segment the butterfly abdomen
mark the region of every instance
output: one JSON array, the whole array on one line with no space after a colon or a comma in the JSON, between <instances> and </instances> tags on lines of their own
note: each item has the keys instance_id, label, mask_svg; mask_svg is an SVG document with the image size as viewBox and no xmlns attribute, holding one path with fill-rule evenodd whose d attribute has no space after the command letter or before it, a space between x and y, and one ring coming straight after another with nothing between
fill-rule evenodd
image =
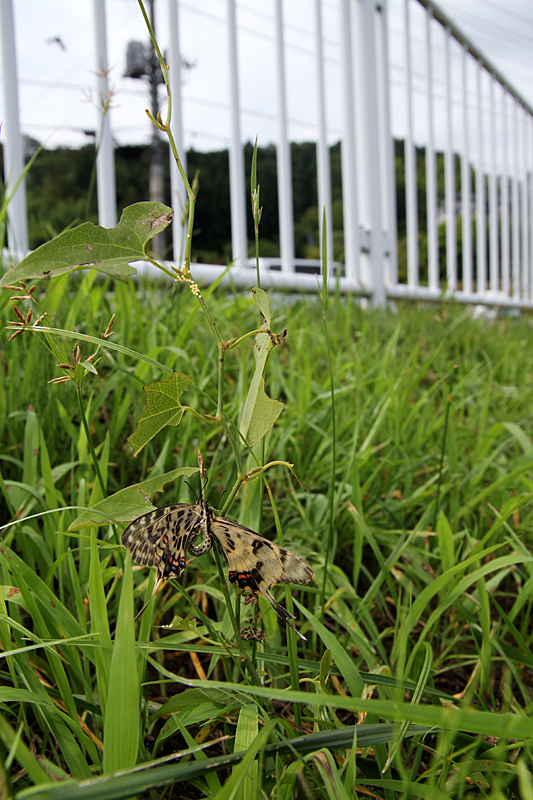
<instances>
[{"instance_id":1,"label":"butterfly abdomen","mask_svg":"<svg viewBox=\"0 0 533 800\"><path fill-rule=\"evenodd\" d=\"M200 544L196 547L193 543L199 532L199 531L192 536L188 546L188 552L195 556L200 556L206 553L211 549L212 545L212 538L210 532L204 532L204 537Z\"/></svg>"}]
</instances>

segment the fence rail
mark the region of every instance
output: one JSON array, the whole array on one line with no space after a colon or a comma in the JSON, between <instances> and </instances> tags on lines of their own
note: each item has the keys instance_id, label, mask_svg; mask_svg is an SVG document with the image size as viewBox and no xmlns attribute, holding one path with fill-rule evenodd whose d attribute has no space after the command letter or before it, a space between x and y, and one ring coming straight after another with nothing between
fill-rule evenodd
<instances>
[{"instance_id":1,"label":"fence rail","mask_svg":"<svg viewBox=\"0 0 533 800\"><path fill-rule=\"evenodd\" d=\"M533 308L533 109L457 26L430 0L338 0L334 11L338 23L337 62L340 108L344 257L342 267L330 258L330 270L339 274L341 289L368 297L375 306L402 297L435 300L446 294L462 302ZM295 259L291 163L288 128L287 69L283 0L274 0L274 56L272 65L277 103L277 164L280 258L260 261L264 284L297 290L315 291L317 262ZM249 268L245 186L239 85L242 67L238 60L238 30L235 0L226 0L229 87L231 220L233 261L230 278L239 286L253 285L256 271ZM325 75L324 22L333 5L314 0L309 6L314 34L314 74L298 75L299 80L314 84L316 107L317 186L320 209L326 209L328 243L333 242L331 184ZM0 0L0 20L4 98L4 161L8 191L14 187L23 167L17 96L15 34L11 0ZM99 222L108 228L116 223L116 209L111 114L100 115L97 166ZM167 60L173 66L173 134L182 154L185 121L181 96L178 0L166 0L169 47ZM93 0L97 91L102 98L108 97L105 0ZM8 208L10 246L20 257L28 248L24 185L22 181ZM171 165L171 190L177 208L186 199L176 166ZM195 265L197 276L211 281L221 274L221 267ZM182 236L175 222L174 260L181 261ZM405 200L399 191L397 162L404 166ZM401 144L392 137L393 127L402 128ZM393 68L402 75L400 88L391 77ZM402 32L391 36L391 19ZM317 222L322 236L322 211Z\"/></svg>"}]
</instances>

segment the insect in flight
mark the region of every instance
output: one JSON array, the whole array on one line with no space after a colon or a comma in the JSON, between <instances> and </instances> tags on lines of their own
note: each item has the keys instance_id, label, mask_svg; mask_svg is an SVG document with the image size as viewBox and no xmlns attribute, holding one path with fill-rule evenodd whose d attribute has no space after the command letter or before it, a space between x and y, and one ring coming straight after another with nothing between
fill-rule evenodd
<instances>
[{"instance_id":1,"label":"insect in flight","mask_svg":"<svg viewBox=\"0 0 533 800\"><path fill-rule=\"evenodd\" d=\"M154 591L138 616L142 613L162 582L172 578L179 578L185 569L187 552L196 557L210 551L214 538L228 565L228 580L239 588L264 597L274 609L279 619L287 624L303 638L290 622L295 617L276 601L271 591L273 585L283 583L305 585L315 578L315 573L308 563L292 552L260 536L250 529L230 520L215 516L211 508L200 498L199 502L193 505L183 503L170 505L154 510L134 520L123 532L121 541L130 551L133 560L138 564L156 568L157 574ZM195 547L194 543L199 535L203 536L201 543Z\"/></svg>"}]
</instances>

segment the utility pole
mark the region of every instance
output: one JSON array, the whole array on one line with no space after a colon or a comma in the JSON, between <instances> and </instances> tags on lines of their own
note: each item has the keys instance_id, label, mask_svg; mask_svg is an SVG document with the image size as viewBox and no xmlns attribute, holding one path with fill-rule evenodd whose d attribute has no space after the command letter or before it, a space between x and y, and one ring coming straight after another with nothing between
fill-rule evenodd
<instances>
[{"instance_id":1,"label":"utility pole","mask_svg":"<svg viewBox=\"0 0 533 800\"><path fill-rule=\"evenodd\" d=\"M145 79L148 83L150 99L149 104L152 115L156 120L159 109L158 85L163 82L160 66L151 38L148 47L138 41L130 41L127 48L125 77L136 79ZM164 203L164 169L165 151L164 144L160 137L158 129L153 126L150 147L149 197L151 201ZM160 233L151 240L152 255L157 258L162 258L165 250L165 242L164 233ZM149 16L151 26L155 36L155 0L149 0Z\"/></svg>"},{"instance_id":2,"label":"utility pole","mask_svg":"<svg viewBox=\"0 0 533 800\"><path fill-rule=\"evenodd\" d=\"M154 125L152 131L149 185L149 195L151 201L164 202L164 146L159 134L159 130ZM149 81L152 116L156 119L159 110L158 81L160 77L160 67L153 42L150 38L149 49ZM165 250L165 240L163 232L152 239L152 253L155 258L162 258ZM149 0L150 18L151 26L155 36L155 0Z\"/></svg>"}]
</instances>

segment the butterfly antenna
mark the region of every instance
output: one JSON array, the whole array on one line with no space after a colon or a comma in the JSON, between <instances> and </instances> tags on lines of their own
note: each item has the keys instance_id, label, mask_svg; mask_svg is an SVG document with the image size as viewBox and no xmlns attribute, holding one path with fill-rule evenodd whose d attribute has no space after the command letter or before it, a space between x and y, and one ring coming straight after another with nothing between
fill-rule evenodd
<instances>
[{"instance_id":1,"label":"butterfly antenna","mask_svg":"<svg viewBox=\"0 0 533 800\"><path fill-rule=\"evenodd\" d=\"M143 613L154 597L160 586L163 582L162 578L158 576L155 583L152 593L141 609L139 613L135 616L134 622L137 622L140 617L141 617Z\"/></svg>"},{"instance_id":2,"label":"butterfly antenna","mask_svg":"<svg viewBox=\"0 0 533 800\"><path fill-rule=\"evenodd\" d=\"M208 482L208 478L205 474L204 467L204 462L202 454L200 449L198 449L198 461L200 476L200 493L199 502L202 508L205 510L208 508L208 504L204 500L204 493Z\"/></svg>"}]
</instances>

